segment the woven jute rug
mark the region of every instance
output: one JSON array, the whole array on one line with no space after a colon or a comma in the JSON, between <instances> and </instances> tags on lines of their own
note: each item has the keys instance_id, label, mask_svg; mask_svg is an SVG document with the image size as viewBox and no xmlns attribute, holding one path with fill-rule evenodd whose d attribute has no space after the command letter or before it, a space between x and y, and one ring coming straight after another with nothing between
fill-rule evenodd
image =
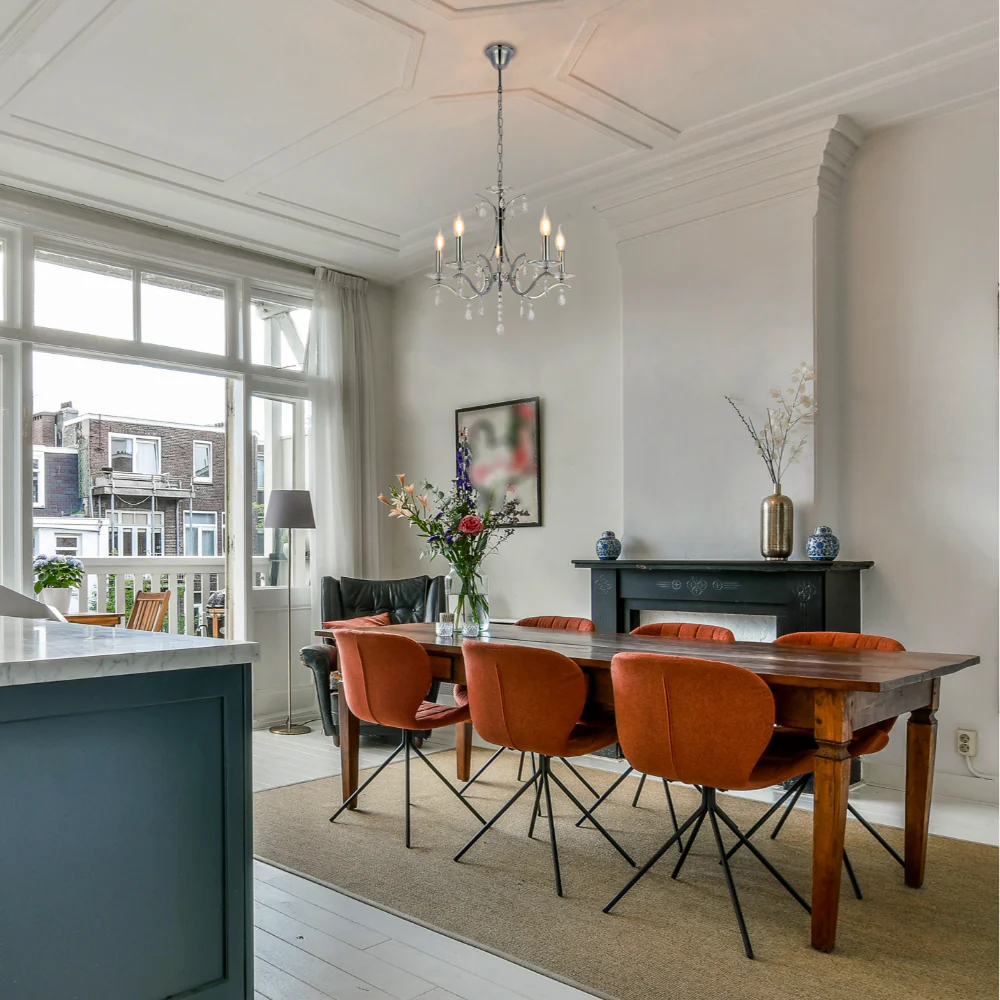
<instances>
[{"instance_id":1,"label":"woven jute rug","mask_svg":"<svg viewBox=\"0 0 1000 1000\"><path fill-rule=\"evenodd\" d=\"M526 794L459 864L451 858L477 830L477 822L418 760L413 765L413 849L403 847L403 765L392 764L364 795L361 809L328 823L340 797L340 777L291 785L255 794L255 853L260 857L426 923L597 993L624 1000L671 998L859 998L885 1000L998 997L998 849L940 837L931 838L925 887L916 891L903 886L902 870L856 822L848 821L848 849L866 898L857 901L844 877L836 952L824 955L809 948L809 917L744 849L733 858L733 870L757 959L749 962L745 955L707 822L678 880L669 878L677 853L672 849L609 916L600 911L633 871L593 828L576 828L572 806L558 792L554 804L565 897L555 895L546 820L537 824L534 841L527 838L532 794ZM644 862L670 834L662 785L648 780L638 809L630 806L634 783L626 782L602 807L599 817L636 859ZM811 849L811 813L795 810L777 840L754 839L773 863L808 899ZM471 790L471 801L489 817L516 787L517 754L503 754ZM760 803L727 796L719 801L744 830L764 811ZM687 816L698 803L694 791L673 786L679 813ZM596 788L606 788L615 775L589 768L584 773ZM455 776L453 751L431 758L446 775ZM552 766L575 793L585 791L558 761ZM902 831L882 828L887 839L901 849ZM473 768L487 758L477 749Z\"/></svg>"}]
</instances>

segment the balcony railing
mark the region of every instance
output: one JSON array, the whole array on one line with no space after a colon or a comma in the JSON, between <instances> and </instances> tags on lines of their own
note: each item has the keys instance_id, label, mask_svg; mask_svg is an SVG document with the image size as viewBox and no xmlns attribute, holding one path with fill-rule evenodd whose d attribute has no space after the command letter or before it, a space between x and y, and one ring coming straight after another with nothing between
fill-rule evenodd
<instances>
[{"instance_id":1,"label":"balcony railing","mask_svg":"<svg viewBox=\"0 0 1000 1000\"><path fill-rule=\"evenodd\" d=\"M91 473L92 493L104 495L123 495L148 496L153 495L170 498L186 499L194 495L192 483L179 477L163 474L124 472L105 469Z\"/></svg>"}]
</instances>

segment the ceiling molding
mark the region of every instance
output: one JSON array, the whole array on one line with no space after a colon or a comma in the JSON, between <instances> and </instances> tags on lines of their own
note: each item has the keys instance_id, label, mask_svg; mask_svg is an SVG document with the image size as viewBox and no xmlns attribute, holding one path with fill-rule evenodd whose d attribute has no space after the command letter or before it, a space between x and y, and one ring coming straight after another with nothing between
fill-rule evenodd
<instances>
[{"instance_id":1,"label":"ceiling molding","mask_svg":"<svg viewBox=\"0 0 1000 1000\"><path fill-rule=\"evenodd\" d=\"M674 227L764 202L810 192L836 200L853 158L863 141L863 135L851 120L841 116L832 121L791 132L776 141L758 143L756 147L714 157L703 162L663 174L655 185L648 181L619 192L615 198L595 205L616 235L619 245L648 237Z\"/></svg>"},{"instance_id":2,"label":"ceiling molding","mask_svg":"<svg viewBox=\"0 0 1000 1000\"><path fill-rule=\"evenodd\" d=\"M644 112L623 100L585 80L574 72L576 65L599 27L602 19L610 12L611 8L584 22L565 61L557 73L557 78L571 88L660 133L672 139L680 135L680 130L661 120Z\"/></svg>"},{"instance_id":3,"label":"ceiling molding","mask_svg":"<svg viewBox=\"0 0 1000 1000\"><path fill-rule=\"evenodd\" d=\"M566 6L568 0L501 0L482 6L464 8L455 6L445 0L414 0L412 1L442 17L451 20L523 13L546 9L552 9Z\"/></svg>"},{"instance_id":4,"label":"ceiling molding","mask_svg":"<svg viewBox=\"0 0 1000 1000\"><path fill-rule=\"evenodd\" d=\"M23 47L45 21L59 8L61 0L32 0L22 12L0 36L0 66L4 65L17 51Z\"/></svg>"}]
</instances>

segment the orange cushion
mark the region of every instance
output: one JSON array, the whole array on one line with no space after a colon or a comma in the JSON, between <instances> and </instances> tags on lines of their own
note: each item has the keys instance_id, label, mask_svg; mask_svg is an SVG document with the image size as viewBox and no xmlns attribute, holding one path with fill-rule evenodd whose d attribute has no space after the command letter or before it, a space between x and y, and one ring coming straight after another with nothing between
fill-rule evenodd
<instances>
[{"instance_id":1,"label":"orange cushion","mask_svg":"<svg viewBox=\"0 0 1000 1000\"><path fill-rule=\"evenodd\" d=\"M377 615L363 616L351 619L322 622L322 628L327 629L351 629L362 628L370 626L387 626L391 624L390 615L388 611Z\"/></svg>"}]
</instances>

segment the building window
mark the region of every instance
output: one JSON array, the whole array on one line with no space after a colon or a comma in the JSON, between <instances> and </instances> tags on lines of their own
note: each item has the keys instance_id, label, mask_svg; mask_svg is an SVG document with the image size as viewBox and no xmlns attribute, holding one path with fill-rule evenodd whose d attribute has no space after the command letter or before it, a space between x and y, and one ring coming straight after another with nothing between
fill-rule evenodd
<instances>
[{"instance_id":1,"label":"building window","mask_svg":"<svg viewBox=\"0 0 1000 1000\"><path fill-rule=\"evenodd\" d=\"M163 556L163 512L152 512L148 511L114 511L112 537L112 554L119 556Z\"/></svg>"},{"instance_id":2,"label":"building window","mask_svg":"<svg viewBox=\"0 0 1000 1000\"><path fill-rule=\"evenodd\" d=\"M194 482L203 483L212 483L212 442L195 440L193 444L193 476Z\"/></svg>"},{"instance_id":3,"label":"building window","mask_svg":"<svg viewBox=\"0 0 1000 1000\"><path fill-rule=\"evenodd\" d=\"M191 556L215 556L217 551L216 542L216 532L217 516L216 512L184 511L184 554Z\"/></svg>"},{"instance_id":4,"label":"building window","mask_svg":"<svg viewBox=\"0 0 1000 1000\"><path fill-rule=\"evenodd\" d=\"M160 470L160 443L158 438L112 434L110 438L109 454L112 471L152 475L158 474Z\"/></svg>"},{"instance_id":5,"label":"building window","mask_svg":"<svg viewBox=\"0 0 1000 1000\"><path fill-rule=\"evenodd\" d=\"M76 557L79 555L81 540L81 536L77 535L55 535L55 554Z\"/></svg>"},{"instance_id":6,"label":"building window","mask_svg":"<svg viewBox=\"0 0 1000 1000\"><path fill-rule=\"evenodd\" d=\"M32 473L32 499L33 507L45 507L45 466L44 453L40 452L35 452L33 456Z\"/></svg>"}]
</instances>

